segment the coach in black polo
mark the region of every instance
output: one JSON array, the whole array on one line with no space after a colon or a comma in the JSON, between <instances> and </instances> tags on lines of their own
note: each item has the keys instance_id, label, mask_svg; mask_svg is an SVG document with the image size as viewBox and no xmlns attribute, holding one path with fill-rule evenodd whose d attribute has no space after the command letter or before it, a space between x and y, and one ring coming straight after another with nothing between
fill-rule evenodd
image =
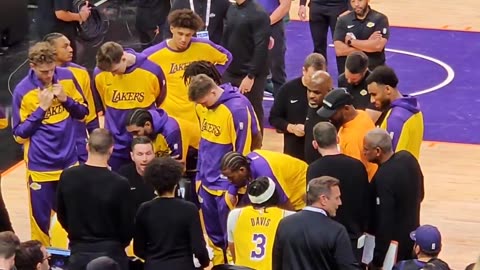
<instances>
[{"instance_id":1,"label":"coach in black polo","mask_svg":"<svg viewBox=\"0 0 480 270\"><path fill-rule=\"evenodd\" d=\"M334 33L334 45L337 57L337 63L338 73L341 74L344 72L346 58L351 52L358 51L362 51L366 53L369 59L369 69L372 70L377 66L385 64L385 53L384 49L388 40L390 32L388 18L383 14L374 10L368 5L371 0L351 0L351 6L354 11L338 19Z\"/></svg>"}]
</instances>

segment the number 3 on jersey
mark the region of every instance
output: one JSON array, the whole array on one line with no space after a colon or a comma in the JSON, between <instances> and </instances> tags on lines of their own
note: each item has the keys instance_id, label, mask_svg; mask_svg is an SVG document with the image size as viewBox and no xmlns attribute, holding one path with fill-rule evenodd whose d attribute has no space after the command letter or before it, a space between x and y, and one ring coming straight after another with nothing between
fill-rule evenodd
<instances>
[{"instance_id":1,"label":"number 3 on jersey","mask_svg":"<svg viewBox=\"0 0 480 270\"><path fill-rule=\"evenodd\" d=\"M256 233L257 234L253 234L253 238L252 242L255 244L255 248L252 252L251 250L251 260L253 260L257 261L261 260L265 257L266 251L266 243L267 239L265 235L264 234Z\"/></svg>"}]
</instances>

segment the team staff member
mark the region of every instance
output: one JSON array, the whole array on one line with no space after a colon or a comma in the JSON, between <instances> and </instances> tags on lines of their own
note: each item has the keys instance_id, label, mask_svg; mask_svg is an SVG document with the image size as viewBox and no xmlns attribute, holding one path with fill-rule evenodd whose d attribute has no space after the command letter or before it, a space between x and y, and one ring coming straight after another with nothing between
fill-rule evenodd
<instances>
[{"instance_id":1,"label":"team staff member","mask_svg":"<svg viewBox=\"0 0 480 270\"><path fill-rule=\"evenodd\" d=\"M353 96L353 105L356 109L365 110L375 123L378 121L381 115L380 109L376 108L374 103L371 100L371 96L368 91L366 80L371 73L368 67L368 56L364 52L356 51L349 54L347 57L345 65L345 72L338 77L338 88L346 88L349 93Z\"/></svg>"},{"instance_id":2,"label":"team staff member","mask_svg":"<svg viewBox=\"0 0 480 270\"><path fill-rule=\"evenodd\" d=\"M198 156L197 175L196 180L202 183L198 193L206 231L214 250L213 265L228 263L226 251L227 247L226 238L226 224L229 211L236 203L235 195L238 190L221 175L221 159L223 155L231 151L237 151L245 155L250 151L252 142L252 120L255 116L250 113L248 101L233 87L220 87L207 75L201 74L191 78L189 85L189 98L197 104L197 112L201 127L201 137Z\"/></svg>"},{"instance_id":3,"label":"team staff member","mask_svg":"<svg viewBox=\"0 0 480 270\"><path fill-rule=\"evenodd\" d=\"M281 86L285 84L286 80L285 63L286 43L284 18L289 12L292 0L259 0L258 2L265 10L270 17L271 35L274 41L273 47L269 51L269 67L271 75L271 80L273 84L273 94L276 96Z\"/></svg>"},{"instance_id":4,"label":"team staff member","mask_svg":"<svg viewBox=\"0 0 480 270\"><path fill-rule=\"evenodd\" d=\"M229 83L222 83L222 77L218 70L213 63L206 61L195 61L190 64L185 70L184 77L184 81L187 86L191 78L195 76L200 74L204 74L211 78L218 85L225 90L234 89L239 90L235 87L234 87ZM244 95L240 96L245 100L247 107L249 111L252 116L252 122L251 126L252 130L252 141L251 148L252 150L261 148L263 139L255 112L252 105Z\"/></svg>"},{"instance_id":5,"label":"team staff member","mask_svg":"<svg viewBox=\"0 0 480 270\"><path fill-rule=\"evenodd\" d=\"M233 258L235 265L244 266L259 270L272 270L272 249L276 231L280 220L294 212L285 210L278 207L279 196L274 181L267 177L259 177L250 183L247 189L247 194L252 205L241 208L233 209L228 216L227 227L229 248Z\"/></svg>"},{"instance_id":6,"label":"team staff member","mask_svg":"<svg viewBox=\"0 0 480 270\"><path fill-rule=\"evenodd\" d=\"M271 178L275 183L279 198L278 205L284 209L289 210L300 210L306 205L304 200L306 181L306 174L308 165L303 161L281 153L265 150L256 150L246 155L236 152L229 152L223 157L221 162L222 174L239 189L249 185L252 180L263 176ZM248 197L244 195L245 200L242 200L242 203L248 202Z\"/></svg>"},{"instance_id":7,"label":"team staff member","mask_svg":"<svg viewBox=\"0 0 480 270\"><path fill-rule=\"evenodd\" d=\"M13 94L12 109L12 129L15 140L19 143L24 145L24 158L26 162L31 212L30 216L32 240L40 240L44 246L50 246L49 230L55 195L59 178L63 170L77 164L78 160L76 148L75 121L82 120L88 113L88 108L77 82L72 72L64 68L56 67L54 49L48 42L38 42L29 49L29 57L30 69L27 75L16 87Z\"/></svg>"},{"instance_id":8,"label":"team staff member","mask_svg":"<svg viewBox=\"0 0 480 270\"><path fill-rule=\"evenodd\" d=\"M370 0L349 0L353 11L339 18L336 25L334 35L334 45L337 58L338 75L344 73L346 57L353 51L362 51L366 53L369 59L369 69L372 70L376 67L385 64L385 48L390 34L388 18L384 14L372 9L369 5Z\"/></svg>"},{"instance_id":9,"label":"team staff member","mask_svg":"<svg viewBox=\"0 0 480 270\"><path fill-rule=\"evenodd\" d=\"M397 261L413 259L412 251L414 246L414 242L410 237L410 233L416 229L420 223L420 206L424 196L424 177L420 166L417 160L413 155L406 151L401 151L394 153L390 136L385 130L378 128L367 133L364 142L364 155L371 162L378 164L379 168L372 181L374 192L371 202L374 207L374 212L371 231L375 237L375 246L373 260L371 263L372 269L378 269L382 267L385 257L391 241L398 241L398 246Z\"/></svg>"},{"instance_id":10,"label":"team staff member","mask_svg":"<svg viewBox=\"0 0 480 270\"><path fill-rule=\"evenodd\" d=\"M155 157L154 149L152 141L147 137L143 136L133 137L130 156L133 162L134 163L126 164L120 168L118 173L128 179L131 189L132 196L131 196L135 212L142 203L150 200L155 197L154 190L152 186L143 180L144 173L147 166Z\"/></svg>"},{"instance_id":11,"label":"team staff member","mask_svg":"<svg viewBox=\"0 0 480 270\"><path fill-rule=\"evenodd\" d=\"M62 174L58 185L57 196L58 220L68 234L70 254L69 261L69 269L76 270L84 269L91 260L101 256L108 256L118 262L122 270L128 270L128 259L125 253L125 249L132 238L134 227L134 211L130 187L128 180L109 169L108 164L109 157L113 151L114 143L112 134L107 129L96 129L90 134L87 145L88 159L84 164L65 170Z\"/></svg>"},{"instance_id":12,"label":"team staff member","mask_svg":"<svg viewBox=\"0 0 480 270\"><path fill-rule=\"evenodd\" d=\"M423 140L424 128L423 114L420 109L419 103L415 97L401 94L397 87L399 81L393 69L383 66L374 70L371 75L367 78L368 90L372 98L375 102L376 107L386 111L385 117L381 123L380 127L386 130L391 136L393 140L393 147L395 152L402 150L408 151L418 159L420 152L421 144Z\"/></svg>"},{"instance_id":13,"label":"team staff member","mask_svg":"<svg viewBox=\"0 0 480 270\"><path fill-rule=\"evenodd\" d=\"M73 58L75 62L77 29L78 25L86 21L90 15L90 8L84 4L78 12L74 12L74 1L70 0L41 0L36 2L39 4L36 12L36 22L38 37L39 39L43 39L48 33L57 32L64 34L72 43L74 53Z\"/></svg>"},{"instance_id":14,"label":"team staff member","mask_svg":"<svg viewBox=\"0 0 480 270\"><path fill-rule=\"evenodd\" d=\"M166 35L166 20L171 8L171 2L163 0L140 0L137 2L136 19L135 24L136 28L142 48L145 49L162 41Z\"/></svg>"},{"instance_id":15,"label":"team staff member","mask_svg":"<svg viewBox=\"0 0 480 270\"><path fill-rule=\"evenodd\" d=\"M334 32L338 17L343 13L348 10L348 2L351 0L310 0L308 4L309 10L309 21L310 31L313 42L314 52L320 53L327 59L327 43L328 29L330 28L331 35L334 36ZM298 12L299 19L306 22L306 12L307 0L300 0L300 6Z\"/></svg>"},{"instance_id":16,"label":"team staff member","mask_svg":"<svg viewBox=\"0 0 480 270\"><path fill-rule=\"evenodd\" d=\"M340 180L327 176L322 177L313 179L308 183L307 190L307 206L301 211L285 218L281 220L277 230L275 240L274 239L272 270L311 269L359 269L351 252L350 242L347 232L344 226L328 217L335 217L337 210L342 203L340 196Z\"/></svg>"},{"instance_id":17,"label":"team staff member","mask_svg":"<svg viewBox=\"0 0 480 270\"><path fill-rule=\"evenodd\" d=\"M312 76L312 78L309 84L307 84L308 102L309 108L308 106L307 117L305 121L305 145L304 149L305 155L305 161L309 164L314 161L321 157L318 151L314 148L312 144L314 139L313 134L313 129L316 124L324 121L328 121L328 119L320 117L317 113L318 110L322 105L324 98L333 88L333 84L332 79L328 73L324 71L316 71Z\"/></svg>"},{"instance_id":18,"label":"team staff member","mask_svg":"<svg viewBox=\"0 0 480 270\"><path fill-rule=\"evenodd\" d=\"M342 193L342 205L338 210L336 217L334 219L344 225L347 230L352 246L353 254L360 263L362 256L362 249L357 249L357 244L358 240L366 231L368 223L369 187L368 176L365 167L358 159L353 158L341 153L338 148L338 139L336 127L328 122L321 122L314 126L313 133L315 138L314 145L320 153L322 157L310 164L307 171L307 181L323 176L330 176L339 180Z\"/></svg>"},{"instance_id":19,"label":"team staff member","mask_svg":"<svg viewBox=\"0 0 480 270\"><path fill-rule=\"evenodd\" d=\"M223 71L228 67L232 58L231 54L224 48L211 42L207 39L197 38L192 38L195 33L200 30L203 25L201 18L191 10L187 9L182 9L171 12L168 17L168 21L173 37L147 49L144 52L148 57L152 61L158 65L164 70L166 77L168 91L161 108L165 110L169 116L179 119L187 120L198 126L198 119L195 113L195 104L188 99L188 91L183 79L184 69L192 62L202 60L210 61Z\"/></svg>"},{"instance_id":20,"label":"team staff member","mask_svg":"<svg viewBox=\"0 0 480 270\"><path fill-rule=\"evenodd\" d=\"M13 231L12 225L10 219L1 191L1 174L0 176L0 232L5 231ZM0 130L5 129L8 125L8 120L3 107L0 107Z\"/></svg>"},{"instance_id":21,"label":"team staff member","mask_svg":"<svg viewBox=\"0 0 480 270\"><path fill-rule=\"evenodd\" d=\"M277 131L284 133L283 138L283 152L299 159L305 160L305 139L304 135L305 129L304 124L307 116L308 106L307 94L308 92L307 87L310 83L313 72L320 70L326 70L326 59L320 54L316 53L312 53L305 59L302 71L302 76L294 79L288 82L281 87L275 97L269 116L269 123L277 129Z\"/></svg>"},{"instance_id":22,"label":"team staff member","mask_svg":"<svg viewBox=\"0 0 480 270\"><path fill-rule=\"evenodd\" d=\"M163 102L166 94L164 73L160 67L148 60L144 54L137 53L130 49L124 49L120 44L113 42L106 42L99 49L96 56L97 66L94 73L94 86L103 104L105 119L105 128L111 131L114 137L115 144L114 151L111 156L109 163L113 170L117 170L124 164L131 162L130 151L131 136L127 131L125 127L126 118L129 112L136 108L154 108Z\"/></svg>"},{"instance_id":23,"label":"team staff member","mask_svg":"<svg viewBox=\"0 0 480 270\"><path fill-rule=\"evenodd\" d=\"M197 208L194 204L175 198L175 190L182 176L183 169L181 164L169 157L162 157L152 160L145 170L144 178L147 183L153 186L158 196L154 199L141 205L137 212L135 220L134 251L136 255L145 260L144 269L149 270L165 269L194 270L194 255L203 267L208 267L210 260L203 234Z\"/></svg>"},{"instance_id":24,"label":"team staff member","mask_svg":"<svg viewBox=\"0 0 480 270\"><path fill-rule=\"evenodd\" d=\"M58 33L50 33L43 39L55 48L57 66L68 68L73 73L79 84L86 101L88 104L89 114L81 121L76 121L76 144L79 162L84 163L87 157L86 147L87 135L87 129L89 133L100 126L99 124L97 116L93 94L91 89L90 76L87 69L72 62L73 50L70 40L62 34Z\"/></svg>"},{"instance_id":25,"label":"team staff member","mask_svg":"<svg viewBox=\"0 0 480 270\"><path fill-rule=\"evenodd\" d=\"M207 37L211 41L216 44L220 44L222 39L224 28L224 21L228 10L231 4L228 0L174 0L172 6L171 11L182 9L190 9L197 14L198 14L204 23L204 27L198 30L197 37ZM172 36L168 33L170 38Z\"/></svg>"},{"instance_id":26,"label":"team staff member","mask_svg":"<svg viewBox=\"0 0 480 270\"><path fill-rule=\"evenodd\" d=\"M228 10L226 20L226 26L222 43L226 49L232 53L233 59L231 64L223 75L224 81L229 82L234 86L238 87L241 93L245 94L254 108L263 134L263 122L264 118L263 105L263 96L266 85L266 78L269 73L268 66L268 50L271 32L270 25L270 17L258 3L253 0L235 0L235 4Z\"/></svg>"},{"instance_id":27,"label":"team staff member","mask_svg":"<svg viewBox=\"0 0 480 270\"><path fill-rule=\"evenodd\" d=\"M369 180L371 180L377 169L377 165L368 161L363 154L363 138L368 131L375 128L374 124L365 111L357 110L353 106L353 97L344 89L341 88L332 90L324 99L322 108L319 109L318 113L320 117L330 120L334 126L338 127L339 145L341 152L346 155L360 160L364 165L368 174Z\"/></svg>"}]
</instances>

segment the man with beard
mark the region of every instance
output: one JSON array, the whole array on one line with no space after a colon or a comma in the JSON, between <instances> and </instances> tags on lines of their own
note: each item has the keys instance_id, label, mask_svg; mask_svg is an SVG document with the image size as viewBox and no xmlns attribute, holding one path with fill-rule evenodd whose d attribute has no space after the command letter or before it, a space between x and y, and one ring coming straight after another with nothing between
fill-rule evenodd
<instances>
[{"instance_id":1,"label":"man with beard","mask_svg":"<svg viewBox=\"0 0 480 270\"><path fill-rule=\"evenodd\" d=\"M382 66L374 70L367 79L368 90L372 98L375 102L375 106L385 111L385 117L379 126L388 132L392 138L394 151L407 150L418 159L419 157L421 144L423 139L424 127L423 115L420 109L417 99L412 96L404 95L397 89L398 79L393 69L386 66Z\"/></svg>"},{"instance_id":2,"label":"man with beard","mask_svg":"<svg viewBox=\"0 0 480 270\"><path fill-rule=\"evenodd\" d=\"M313 143L313 127L318 123L322 121L327 121L329 118L321 118L317 113L318 108L321 106L324 98L333 88L332 80L328 72L322 71L316 71L312 76L311 80L306 85L307 89L308 105L307 117L305 121L304 129L305 139L305 161L309 164L314 161L318 159L320 156L319 152L314 148Z\"/></svg>"},{"instance_id":3,"label":"man with beard","mask_svg":"<svg viewBox=\"0 0 480 270\"><path fill-rule=\"evenodd\" d=\"M369 69L372 70L376 67L385 64L385 51L384 49L389 38L389 25L388 18L383 14L372 9L369 5L370 0L350 0L351 7L354 11L338 19L334 33L334 45L337 58L338 75L344 73L346 57L352 52L357 51L362 51L366 53L369 59Z\"/></svg>"},{"instance_id":4,"label":"man with beard","mask_svg":"<svg viewBox=\"0 0 480 270\"><path fill-rule=\"evenodd\" d=\"M368 131L375 128L374 124L366 112L360 110L356 110L352 104L353 102L353 98L345 89L339 88L341 89L335 89L328 93L323 100L323 106L317 112L319 116L330 120L334 126L339 127L338 130L339 144L341 152L346 155L362 161L367 171L369 180L371 180L377 169L377 165L369 162L363 154L363 138Z\"/></svg>"},{"instance_id":5,"label":"man with beard","mask_svg":"<svg viewBox=\"0 0 480 270\"><path fill-rule=\"evenodd\" d=\"M338 77L338 88L346 88L349 93L353 96L353 105L356 109L365 110L375 123L378 120L381 114L380 109L376 108L373 102L371 102L371 95L368 93L366 80L371 72L368 68L368 56L364 52L356 51L349 54L347 57L345 65L345 72Z\"/></svg>"}]
</instances>

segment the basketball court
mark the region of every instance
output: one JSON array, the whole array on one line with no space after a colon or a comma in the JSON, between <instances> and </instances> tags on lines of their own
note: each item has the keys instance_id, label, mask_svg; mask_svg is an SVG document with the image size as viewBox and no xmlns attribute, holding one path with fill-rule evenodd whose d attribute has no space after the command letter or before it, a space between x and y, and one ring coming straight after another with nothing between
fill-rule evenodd
<instances>
[{"instance_id":1,"label":"basketball court","mask_svg":"<svg viewBox=\"0 0 480 270\"><path fill-rule=\"evenodd\" d=\"M387 45L387 63L396 70L400 79L399 89L404 93L413 94L419 98L425 119L425 142L423 142L420 162L425 176L425 198L422 205L421 223L437 225L443 236L443 250L440 257L448 262L453 269L463 269L480 255L480 179L477 168L480 168L480 126L480 115L477 110L480 100L480 93L477 88L480 72L475 62L480 56L480 18L477 13L480 8L479 0L465 0L460 7L456 1L408 0L399 1L379 0L371 0L371 7L387 15L392 26L390 39ZM22 161L2 174L2 186L3 194L16 233L23 241L30 238L28 211L27 187L25 180L25 167ZM303 59L312 49L308 23L295 21L297 12L298 0L293 1L291 15L292 20L287 27L287 73L290 79L300 75ZM264 149L282 151L282 136L271 130L265 130ZM328 50L331 74L336 79L336 72L333 47ZM272 102L267 98L264 103L267 117Z\"/></svg>"}]
</instances>

